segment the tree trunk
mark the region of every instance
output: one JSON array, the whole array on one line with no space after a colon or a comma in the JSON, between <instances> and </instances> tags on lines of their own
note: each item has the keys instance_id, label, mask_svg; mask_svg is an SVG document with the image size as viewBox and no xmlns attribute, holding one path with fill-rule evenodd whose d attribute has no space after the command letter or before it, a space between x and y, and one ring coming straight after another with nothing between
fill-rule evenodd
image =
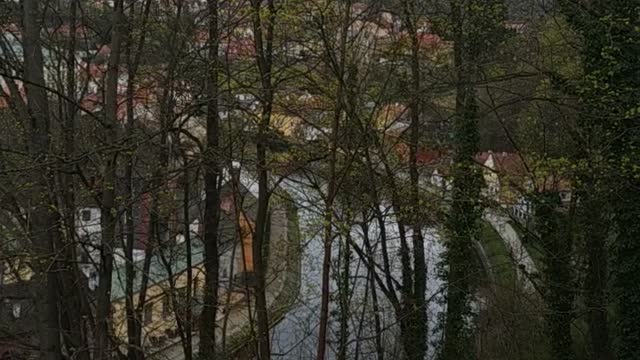
<instances>
[{"instance_id":1,"label":"tree trunk","mask_svg":"<svg viewBox=\"0 0 640 360\"><path fill-rule=\"evenodd\" d=\"M260 101L262 106L256 146L258 183L258 204L252 248L255 279L255 298L257 325L256 355L259 360L270 360L270 344L268 311L266 299L266 266L263 258L264 254L263 248L266 243L267 227L270 193L268 187L268 170L266 157L268 128L270 123L273 104L274 92L272 79L273 41L276 10L273 0L266 0L267 20L262 21L263 3L259 0L251 0L252 12L251 17L254 34L254 41L256 52L255 60L260 78Z\"/></svg>"},{"instance_id":2,"label":"tree trunk","mask_svg":"<svg viewBox=\"0 0 640 360\"><path fill-rule=\"evenodd\" d=\"M579 197L581 201L579 206L582 210L582 225L584 229L587 257L587 272L585 282L585 303L587 307L588 317L589 334L591 341L591 360L612 360L613 356L610 345L607 306L608 262L607 239L610 229L609 211L604 210L608 208L604 200L606 196L596 186L593 182L594 178L586 181L584 190Z\"/></svg>"},{"instance_id":3,"label":"tree trunk","mask_svg":"<svg viewBox=\"0 0 640 360\"><path fill-rule=\"evenodd\" d=\"M90 358L86 321L88 310L82 303L87 302L86 280L76 265L77 249L75 219L76 208L75 201L75 183L74 179L75 165L73 161L75 154L75 147L76 117L77 107L75 102L76 96L76 63L75 59L76 43L76 31L71 31L67 42L66 71L66 100L60 99L65 105L64 118L64 152L66 161L61 191L63 195L65 219L64 223L65 243L61 244L64 249L64 271L60 273L61 283L60 289L62 297L66 301L61 302L61 319L67 353L81 360L86 360ZM70 6L69 25L70 29L76 29L77 23L77 0L71 0Z\"/></svg>"},{"instance_id":4,"label":"tree trunk","mask_svg":"<svg viewBox=\"0 0 640 360\"><path fill-rule=\"evenodd\" d=\"M126 219L126 226L125 235L126 241L124 245L125 253L125 309L127 320L127 335L128 339L127 356L128 360L144 360L145 356L142 346L142 323L139 312L137 312L134 297L134 280L136 275L133 254L135 238L134 206L136 202L143 206L136 197L133 178L134 156L132 149L125 154L125 180L127 184L126 205L125 215ZM146 35L146 27L148 20L151 1L147 0L143 5L144 9L142 15L142 30L136 51L132 55L133 41L130 31L126 41L125 55L128 77L126 95L126 107L127 111L126 136L129 146L133 146L135 142L134 136L135 122L134 110L135 82ZM130 21L134 20L135 10L135 5L130 0Z\"/></svg>"},{"instance_id":5,"label":"tree trunk","mask_svg":"<svg viewBox=\"0 0 640 360\"><path fill-rule=\"evenodd\" d=\"M447 305L442 355L444 360L461 360L475 357L468 325L469 304L472 294L473 282L472 278L476 272L470 261L474 255L472 244L477 237L479 220L482 212L479 200L483 180L473 160L478 148L479 136L477 126L478 110L473 82L475 72L476 60L479 45L468 39L469 25L465 22L473 20L464 18L478 16L475 9L470 10L474 5L463 6L457 2L452 2L452 17L454 29L454 63L457 75L456 114L454 120L454 151L452 202L449 217L445 225L448 238L445 260L447 265Z\"/></svg>"},{"instance_id":6,"label":"tree trunk","mask_svg":"<svg viewBox=\"0 0 640 360\"><path fill-rule=\"evenodd\" d=\"M31 215L31 232L35 252L41 260L36 266L36 279L41 281L42 285L37 289L36 304L39 325L38 331L40 354L41 360L59 360L61 356L60 331L58 316L59 296L58 292L57 259L55 244L57 217L54 212L55 207L50 191L54 178L52 170L49 166L50 134L49 106L45 86L43 55L40 40L41 29L39 20L42 15L39 10L39 2L34 0L25 0L23 4L24 14L23 24L24 28L23 42L25 57L24 73L26 94L31 123L29 152L35 162L44 164L33 173L33 180L36 187L33 191L37 196Z\"/></svg>"},{"instance_id":7,"label":"tree trunk","mask_svg":"<svg viewBox=\"0 0 640 360\"><path fill-rule=\"evenodd\" d=\"M341 265L341 269L337 277L338 290L339 296L340 325L338 339L338 349L337 360L344 360L348 359L349 349L349 324L351 320L350 299L350 267L351 251L350 244L352 241L350 234L347 229L347 233L341 235L346 238L340 244L339 262ZM351 219L347 219L346 224L352 224Z\"/></svg>"},{"instance_id":8,"label":"tree trunk","mask_svg":"<svg viewBox=\"0 0 640 360\"><path fill-rule=\"evenodd\" d=\"M614 283L616 296L619 321L617 325L619 337L619 341L616 353L618 360L630 360L640 358L640 308L640 283L637 278L640 271L640 228L640 211L638 207L640 203L640 183L633 174L633 170L626 170L630 171L622 183L623 189L620 193L620 201L617 205L617 221L619 231L615 244L614 267L617 275ZM635 151L638 151L638 143L636 139ZM640 158L637 154L636 159Z\"/></svg>"},{"instance_id":9,"label":"tree trunk","mask_svg":"<svg viewBox=\"0 0 640 360\"><path fill-rule=\"evenodd\" d=\"M218 49L219 45L218 30L218 0L208 0L209 22L208 59L206 72L207 76L206 92L207 98L206 143L204 166L205 206L204 219L204 232L205 258L204 262L205 274L203 308L200 318L200 356L207 359L216 359L216 318L218 302L219 274L218 231L220 199L218 181L220 170L218 158L219 154L218 85Z\"/></svg>"},{"instance_id":10,"label":"tree trunk","mask_svg":"<svg viewBox=\"0 0 640 360\"><path fill-rule=\"evenodd\" d=\"M384 350L382 342L382 329L380 317L380 308L378 302L378 297L376 287L376 285L373 274L371 272L376 270L368 270L369 275L368 278L370 283L372 304L372 309L374 317L375 341L375 345L377 360L384 360Z\"/></svg>"},{"instance_id":11,"label":"tree trunk","mask_svg":"<svg viewBox=\"0 0 640 360\"><path fill-rule=\"evenodd\" d=\"M106 360L110 358L113 350L111 346L110 335L111 288L116 232L117 214L115 201L116 195L116 176L117 154L105 154L104 159L104 166L102 182L101 215L101 254L99 276L99 283L96 295L97 299L96 314L96 348L94 358L102 360ZM111 144L116 144L119 126L117 117L118 101L117 91L120 61L121 44L123 21L123 0L116 0L113 17L113 29L111 37L111 50L108 65L105 93L106 133L106 141Z\"/></svg>"},{"instance_id":12,"label":"tree trunk","mask_svg":"<svg viewBox=\"0 0 640 360\"><path fill-rule=\"evenodd\" d=\"M258 196L258 206L254 238L252 246L254 271L255 277L255 301L257 324L257 358L260 360L266 360L270 359L270 350L269 327L268 312L266 300L266 283L265 274L266 270L263 259L263 244L265 243L266 231L266 223L268 219L268 210L269 196L267 188L268 186L268 176L266 166L266 145L262 136L258 140L257 150L258 176L259 195Z\"/></svg>"},{"instance_id":13,"label":"tree trunk","mask_svg":"<svg viewBox=\"0 0 640 360\"><path fill-rule=\"evenodd\" d=\"M336 167L339 131L340 127L340 120L342 116L344 104L344 95L346 51L349 24L351 20L351 1L349 0L344 3L344 11L339 38L339 44L338 53L339 59L336 70L334 69L337 80L337 85L335 103L335 111L331 128L329 171L329 180L327 194L325 201L323 239L323 248L324 252L322 266L321 295L319 331L316 360L324 360L326 356L327 332L329 316L330 279L332 246L333 236L332 231L333 205L336 194Z\"/></svg>"},{"instance_id":14,"label":"tree trunk","mask_svg":"<svg viewBox=\"0 0 640 360\"><path fill-rule=\"evenodd\" d=\"M604 160L608 201L613 211L613 220L617 233L611 247L612 252L611 273L616 274L612 279L612 294L616 304L616 359L621 360L640 359L640 283L637 279L640 271L640 222L636 219L640 218L640 184L637 165L640 161L640 138L637 131L637 126L640 116L637 110L637 99L640 92L640 81L637 72L637 37L639 20L637 3L632 1L593 2L587 7L576 6L572 1L559 1L560 9L572 28L581 37L582 78L589 80L579 82L576 91L584 108L580 113L579 130L588 134L594 130L599 141L597 148L589 145L588 149L601 152ZM605 266L598 263L594 248L593 277L600 278ZM603 338L595 339L596 334L592 334L594 351L602 346ZM604 313L593 313L594 319L602 323ZM599 290L595 290L590 296L599 297Z\"/></svg>"},{"instance_id":15,"label":"tree trunk","mask_svg":"<svg viewBox=\"0 0 640 360\"><path fill-rule=\"evenodd\" d=\"M185 360L193 360L193 355L192 335L193 329L193 306L194 302L192 299L193 295L193 291L192 246L190 227L191 220L189 211L191 204L190 173L187 154L184 154L184 167L183 210L184 238L186 249L187 277L186 290L187 294L186 299L186 307L184 323L185 341L184 348Z\"/></svg>"},{"instance_id":16,"label":"tree trunk","mask_svg":"<svg viewBox=\"0 0 640 360\"><path fill-rule=\"evenodd\" d=\"M406 335L411 334L412 341L411 348L404 348L408 358L421 360L425 358L427 347L427 315L425 299L427 273L425 255L424 240L422 232L424 224L422 206L419 193L419 176L417 158L421 133L420 119L422 110L421 101L423 95L421 91L421 78L419 46L419 41L415 23L417 16L415 7L416 3L412 0L403 0L403 6L407 27L411 41L411 55L410 60L411 78L411 99L409 108L411 121L410 126L409 161L410 185L410 209L409 222L412 226L413 254L414 289L413 290L412 309L408 309L408 315L411 328Z\"/></svg>"},{"instance_id":17,"label":"tree trunk","mask_svg":"<svg viewBox=\"0 0 640 360\"><path fill-rule=\"evenodd\" d=\"M134 280L136 275L134 265L133 251L135 238L134 237L135 228L133 212L134 208L134 203L138 202L141 206L144 206L136 196L134 186L133 170L134 164L133 149L125 154L125 179L127 183L126 234L125 255L126 303L125 302L127 321L128 347L127 354L129 360L144 360L145 356L142 347L142 326L141 311L137 311L134 299ZM147 26L149 17L151 1L146 0L143 6L140 38L135 51L132 55L133 41L130 31L127 38L126 55L128 78L126 99L127 117L126 132L127 140L131 147L134 142L135 117L134 112L135 81L145 43ZM135 3L130 0L130 22L134 20L135 10ZM151 247L150 243L144 245Z\"/></svg>"},{"instance_id":18,"label":"tree trunk","mask_svg":"<svg viewBox=\"0 0 640 360\"><path fill-rule=\"evenodd\" d=\"M571 335L571 322L573 318L573 281L571 265L572 236L566 215L560 209L560 199L557 192L548 191L540 193L536 202L535 214L536 218L536 226L545 255L545 266L543 271L545 284L544 298L548 308L546 319L547 332L551 343L549 359L569 360L574 358L573 349L573 343Z\"/></svg>"}]
</instances>

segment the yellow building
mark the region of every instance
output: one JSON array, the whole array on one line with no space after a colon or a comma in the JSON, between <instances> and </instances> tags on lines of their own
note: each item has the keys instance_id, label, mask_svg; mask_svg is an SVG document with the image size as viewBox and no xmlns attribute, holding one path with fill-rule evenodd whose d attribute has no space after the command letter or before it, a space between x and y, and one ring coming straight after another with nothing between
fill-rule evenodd
<instances>
[{"instance_id":1,"label":"yellow building","mask_svg":"<svg viewBox=\"0 0 640 360\"><path fill-rule=\"evenodd\" d=\"M297 116L288 115L283 113L273 113L271 119L271 127L281 133L286 137L293 138L297 136L303 122L301 118Z\"/></svg>"},{"instance_id":2,"label":"yellow building","mask_svg":"<svg viewBox=\"0 0 640 360\"><path fill-rule=\"evenodd\" d=\"M163 250L163 256L156 254L150 259L146 297L142 318L143 327L142 340L145 346L161 345L162 341L178 336L176 316L181 314L181 309L191 306L195 320L201 308L205 273L203 268L204 248L199 232L192 235L191 259L192 271L192 303L187 305L187 266L186 247L184 242ZM236 218L235 211L232 206L227 212L223 207L220 223L219 240L220 260L219 299L226 299L227 291L232 291L231 302L236 303L244 298L243 284L234 284L234 278L241 278L245 274L253 272L253 233L254 223L249 213L241 212ZM112 282L112 327L114 336L125 343L127 335L124 265L114 271ZM136 272L134 283L134 304L137 305L142 287L144 260L135 264ZM238 242L236 234L241 234L241 238ZM174 302L180 307L174 310ZM199 324L194 320L194 326Z\"/></svg>"}]
</instances>

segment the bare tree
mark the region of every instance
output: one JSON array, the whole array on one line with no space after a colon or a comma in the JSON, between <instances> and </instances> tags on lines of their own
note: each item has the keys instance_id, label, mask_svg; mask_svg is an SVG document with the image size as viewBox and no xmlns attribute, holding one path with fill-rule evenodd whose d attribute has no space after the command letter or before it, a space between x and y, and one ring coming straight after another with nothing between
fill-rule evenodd
<instances>
[{"instance_id":1,"label":"bare tree","mask_svg":"<svg viewBox=\"0 0 640 360\"><path fill-rule=\"evenodd\" d=\"M218 87L218 55L219 41L218 0L207 0L209 21L206 71L207 77L206 91L207 101L206 146L204 163L205 208L204 217L205 233L204 237L205 247L205 281L203 309L200 319L200 355L211 359L215 358L216 334L216 316L218 303L219 273L218 230L220 198L218 185L220 173L218 144L219 140L218 99L219 94Z\"/></svg>"},{"instance_id":2,"label":"bare tree","mask_svg":"<svg viewBox=\"0 0 640 360\"><path fill-rule=\"evenodd\" d=\"M39 1L24 1L24 51L25 55L24 76L28 108L30 116L30 143L28 147L31 157L38 164L32 175L34 183L38 184L34 207L29 217L33 236L34 251L41 259L36 269L37 276L43 284L39 289L36 298L36 304L39 317L39 339L41 351L40 358L44 360L56 360L61 358L61 350L58 313L59 309L58 278L56 272L58 265L56 243L58 218L52 207L55 203L51 196L51 187L54 181L51 166L49 105L45 85L43 56L40 39L41 26L38 20L41 14Z\"/></svg>"},{"instance_id":3,"label":"bare tree","mask_svg":"<svg viewBox=\"0 0 640 360\"><path fill-rule=\"evenodd\" d=\"M267 166L267 136L272 114L275 88L273 82L274 34L276 23L276 9L274 0L267 0L266 4L259 0L251 0L251 21L253 28L255 52L255 61L259 78L259 90L260 116L256 141L256 162L258 178L258 204L252 248L253 252L253 262L255 277L255 306L257 322L256 356L261 360L267 360L271 358L269 332L269 322L266 295L266 264L263 258L264 246L267 241L267 227L270 195L269 184L269 170Z\"/></svg>"}]
</instances>

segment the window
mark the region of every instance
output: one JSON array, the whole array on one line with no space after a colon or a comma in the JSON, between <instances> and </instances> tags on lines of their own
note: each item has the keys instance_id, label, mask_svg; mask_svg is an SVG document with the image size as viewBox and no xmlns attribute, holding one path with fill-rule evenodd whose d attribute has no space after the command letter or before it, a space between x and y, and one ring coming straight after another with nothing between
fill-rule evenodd
<instances>
[{"instance_id":1,"label":"window","mask_svg":"<svg viewBox=\"0 0 640 360\"><path fill-rule=\"evenodd\" d=\"M83 221L90 221L91 219L91 210L82 210L81 215L82 222Z\"/></svg>"},{"instance_id":2,"label":"window","mask_svg":"<svg viewBox=\"0 0 640 360\"><path fill-rule=\"evenodd\" d=\"M91 289L89 290L95 291L99 284L99 280L97 272L93 271L92 271L89 278L88 283L88 287Z\"/></svg>"},{"instance_id":3,"label":"window","mask_svg":"<svg viewBox=\"0 0 640 360\"><path fill-rule=\"evenodd\" d=\"M185 242L185 237L183 233L178 233L176 236L176 244L180 244Z\"/></svg>"},{"instance_id":4,"label":"window","mask_svg":"<svg viewBox=\"0 0 640 360\"><path fill-rule=\"evenodd\" d=\"M198 295L198 293L199 279L197 275L195 275L193 281L193 286L192 284L193 290L193 296L191 297L196 298Z\"/></svg>"},{"instance_id":5,"label":"window","mask_svg":"<svg viewBox=\"0 0 640 360\"><path fill-rule=\"evenodd\" d=\"M21 315L21 306L20 302L14 302L12 305L12 313L14 317L15 318L19 318Z\"/></svg>"},{"instance_id":6,"label":"window","mask_svg":"<svg viewBox=\"0 0 640 360\"><path fill-rule=\"evenodd\" d=\"M171 313L171 301L169 296L167 295L165 295L162 300L162 315L165 319L169 317Z\"/></svg>"},{"instance_id":7,"label":"window","mask_svg":"<svg viewBox=\"0 0 640 360\"><path fill-rule=\"evenodd\" d=\"M147 303L149 304L145 304L144 308L143 319L144 325L148 325L152 323L153 319L153 304L151 303Z\"/></svg>"}]
</instances>

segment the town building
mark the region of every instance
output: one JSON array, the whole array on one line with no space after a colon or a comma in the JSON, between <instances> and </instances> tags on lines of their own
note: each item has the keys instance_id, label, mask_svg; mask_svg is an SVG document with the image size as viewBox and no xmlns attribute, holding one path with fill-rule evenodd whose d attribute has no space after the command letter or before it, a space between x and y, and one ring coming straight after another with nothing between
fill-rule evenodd
<instances>
[{"instance_id":1,"label":"town building","mask_svg":"<svg viewBox=\"0 0 640 360\"><path fill-rule=\"evenodd\" d=\"M181 310L174 308L175 303L185 307L187 276L191 264L192 283L191 306L196 319L201 309L205 274L203 267L204 255L203 231L204 195L196 199L189 208L190 223L187 230L180 217L176 215L176 224L167 226L168 230L163 240L152 239L150 224L152 194L144 192L134 207L134 223L135 233L133 266L134 270L133 297L136 304L142 291L146 296L142 315L143 345L151 350L175 339L178 335L176 316L181 316ZM228 296L232 305L241 302L253 288L253 236L256 216L257 194L253 180L244 175L238 177L238 183L233 186L227 173L220 195L219 250L220 258L219 297ZM0 358L27 358L32 351L37 348L37 313L35 307L35 288L40 285L30 269L28 257L17 263L3 261L0 279ZM79 268L86 278L89 297L93 295L100 281L97 269L100 263L101 229L99 207L87 203L77 209L76 229L79 242ZM115 338L126 344L127 331L125 305L126 301L126 264L122 247L115 250L114 267L111 280L112 324ZM186 230L189 234L191 246L191 257L187 258Z\"/></svg>"}]
</instances>

